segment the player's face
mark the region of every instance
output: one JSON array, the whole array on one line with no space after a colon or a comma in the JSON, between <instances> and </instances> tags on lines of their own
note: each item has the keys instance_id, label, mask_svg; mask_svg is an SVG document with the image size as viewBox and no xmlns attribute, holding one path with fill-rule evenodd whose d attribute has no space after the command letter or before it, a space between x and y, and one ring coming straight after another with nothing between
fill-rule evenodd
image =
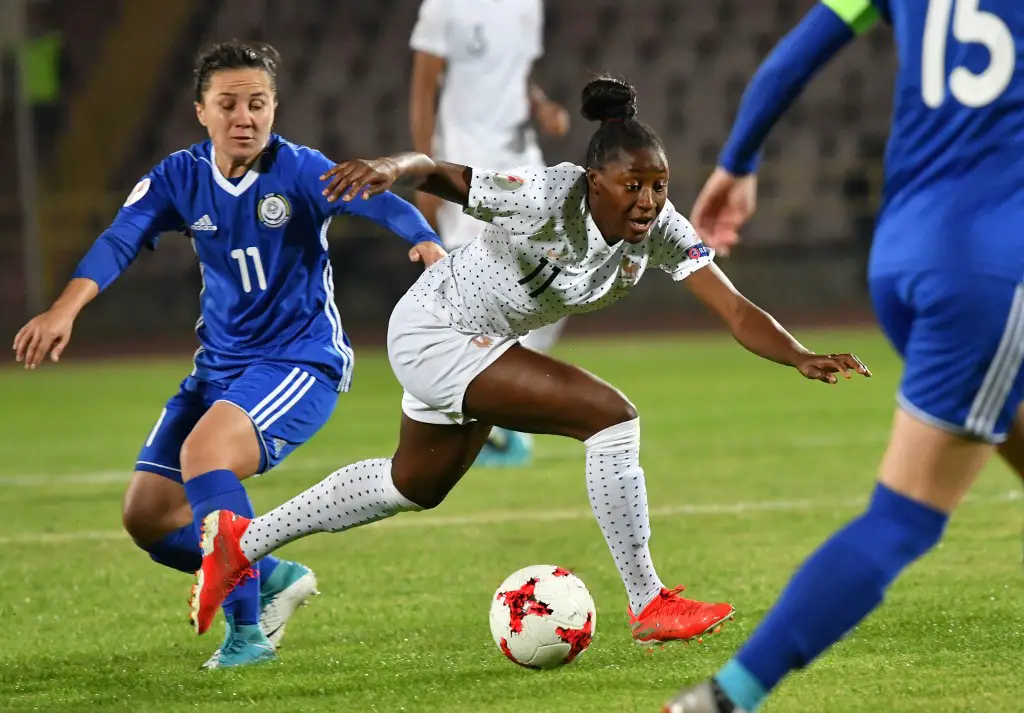
<instances>
[{"instance_id":1,"label":"player's face","mask_svg":"<svg viewBox=\"0 0 1024 713\"><path fill-rule=\"evenodd\" d=\"M595 220L610 245L624 239L630 243L639 243L645 239L666 202L669 177L667 162L662 152L654 147L622 154L618 160L610 163L600 170L588 169L590 206Z\"/></svg>"},{"instance_id":2,"label":"player's face","mask_svg":"<svg viewBox=\"0 0 1024 713\"><path fill-rule=\"evenodd\" d=\"M203 96L203 102L196 104L197 115L200 122L208 131L217 153L229 157L232 161L245 162L256 157L266 146L274 120L276 99L269 75L262 69L232 69L217 71L211 76L210 85Z\"/></svg>"}]
</instances>

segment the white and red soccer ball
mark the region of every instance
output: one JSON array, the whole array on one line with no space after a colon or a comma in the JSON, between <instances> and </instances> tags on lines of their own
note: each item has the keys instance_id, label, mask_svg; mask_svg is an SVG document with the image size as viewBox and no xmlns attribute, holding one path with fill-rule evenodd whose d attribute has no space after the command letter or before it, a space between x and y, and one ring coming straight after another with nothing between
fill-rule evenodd
<instances>
[{"instance_id":1,"label":"white and red soccer ball","mask_svg":"<svg viewBox=\"0 0 1024 713\"><path fill-rule=\"evenodd\" d=\"M591 644L596 624L596 610L592 597L582 581L566 569L548 565L534 565L512 573L497 590L490 607L490 629L496 645L511 661L526 668L549 669L572 662Z\"/></svg>"}]
</instances>

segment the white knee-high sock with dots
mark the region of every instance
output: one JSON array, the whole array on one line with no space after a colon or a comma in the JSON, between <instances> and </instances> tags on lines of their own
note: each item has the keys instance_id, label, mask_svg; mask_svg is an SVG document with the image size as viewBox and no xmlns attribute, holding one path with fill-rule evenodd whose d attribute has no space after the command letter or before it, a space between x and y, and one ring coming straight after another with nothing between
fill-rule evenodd
<instances>
[{"instance_id":1,"label":"white knee-high sock with dots","mask_svg":"<svg viewBox=\"0 0 1024 713\"><path fill-rule=\"evenodd\" d=\"M639 463L639 447L640 435L639 418L605 429L586 440L586 477L590 503L628 593L631 610L636 615L659 593L663 585L654 568L649 550L650 526L644 473Z\"/></svg>"},{"instance_id":2,"label":"white knee-high sock with dots","mask_svg":"<svg viewBox=\"0 0 1024 713\"><path fill-rule=\"evenodd\" d=\"M387 518L400 512L423 509L404 497L396 488L392 480L390 459L373 459L352 464L334 472L322 481L284 504L253 520L240 541L241 550L250 561L256 561L287 543L316 532L338 532Z\"/></svg>"}]
</instances>

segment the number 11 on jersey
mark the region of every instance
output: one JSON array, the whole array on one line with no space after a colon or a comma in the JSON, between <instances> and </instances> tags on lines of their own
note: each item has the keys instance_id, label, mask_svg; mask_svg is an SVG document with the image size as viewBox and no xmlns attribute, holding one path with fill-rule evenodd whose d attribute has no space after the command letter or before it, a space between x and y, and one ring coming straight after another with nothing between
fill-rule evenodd
<instances>
[{"instance_id":1,"label":"number 11 on jersey","mask_svg":"<svg viewBox=\"0 0 1024 713\"><path fill-rule=\"evenodd\" d=\"M249 247L244 250L240 249L231 250L230 256L237 261L239 268L244 292L249 293L253 290L247 262L247 256L252 259L254 273L255 271L257 286L264 292L267 288L267 284L263 266L260 254L258 247Z\"/></svg>"}]
</instances>

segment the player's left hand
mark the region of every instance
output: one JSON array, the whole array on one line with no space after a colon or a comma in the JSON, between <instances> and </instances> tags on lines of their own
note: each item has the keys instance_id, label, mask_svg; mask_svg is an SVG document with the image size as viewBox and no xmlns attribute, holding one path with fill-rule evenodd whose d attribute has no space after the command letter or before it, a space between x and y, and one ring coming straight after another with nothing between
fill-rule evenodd
<instances>
[{"instance_id":1,"label":"player's left hand","mask_svg":"<svg viewBox=\"0 0 1024 713\"><path fill-rule=\"evenodd\" d=\"M556 102L548 100L538 106L535 113L536 119L542 134L546 136L557 137L563 136L568 132L570 123L569 113L563 106Z\"/></svg>"},{"instance_id":2,"label":"player's left hand","mask_svg":"<svg viewBox=\"0 0 1024 713\"><path fill-rule=\"evenodd\" d=\"M448 254L441 246L433 242L422 242L412 247L408 254L411 262L422 262L425 269L444 258Z\"/></svg>"},{"instance_id":3,"label":"player's left hand","mask_svg":"<svg viewBox=\"0 0 1024 713\"><path fill-rule=\"evenodd\" d=\"M797 360L794 365L805 378L816 380L831 384L837 383L836 374L842 374L844 378L848 380L852 378L852 371L868 378L872 376L870 370L854 355L846 353L825 355L809 354Z\"/></svg>"},{"instance_id":4,"label":"player's left hand","mask_svg":"<svg viewBox=\"0 0 1024 713\"><path fill-rule=\"evenodd\" d=\"M398 165L391 159L385 157L370 160L356 159L337 164L320 177L321 181L331 179L327 186L322 192L329 202L334 202L340 199L346 203L358 196L365 200L389 189L399 177Z\"/></svg>"}]
</instances>

